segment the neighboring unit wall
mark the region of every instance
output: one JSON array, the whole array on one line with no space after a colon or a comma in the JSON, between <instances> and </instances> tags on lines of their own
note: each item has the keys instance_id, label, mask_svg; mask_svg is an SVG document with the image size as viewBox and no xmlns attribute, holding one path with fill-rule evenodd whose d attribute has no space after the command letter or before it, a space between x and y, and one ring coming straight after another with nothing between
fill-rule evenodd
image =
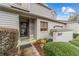
<instances>
[{"instance_id":1,"label":"neighboring unit wall","mask_svg":"<svg viewBox=\"0 0 79 59\"><path fill-rule=\"evenodd\" d=\"M33 14L39 15L40 16L47 17L53 19L57 18L56 17L56 14L54 10L51 10L48 6L46 7L40 4L44 4L42 3L38 4L40 3L6 3L8 4L2 3L4 4L0 4L1 5L3 5L9 7L13 6L20 9L27 11L28 11Z\"/></svg>"},{"instance_id":2,"label":"neighboring unit wall","mask_svg":"<svg viewBox=\"0 0 79 59\"><path fill-rule=\"evenodd\" d=\"M30 8L30 4L28 3L12 3L14 4L10 3L11 6L16 6L14 7L22 9L26 11L28 10L28 12Z\"/></svg>"},{"instance_id":3,"label":"neighboring unit wall","mask_svg":"<svg viewBox=\"0 0 79 59\"><path fill-rule=\"evenodd\" d=\"M10 7L10 3L0 3L0 5L7 6L5 7Z\"/></svg>"},{"instance_id":4,"label":"neighboring unit wall","mask_svg":"<svg viewBox=\"0 0 79 59\"><path fill-rule=\"evenodd\" d=\"M53 28L55 27L54 26L59 26L54 29L65 29L66 29L66 24L59 23L57 22L53 22L53 25L52 24ZM62 28L61 27L62 25Z\"/></svg>"},{"instance_id":5,"label":"neighboring unit wall","mask_svg":"<svg viewBox=\"0 0 79 59\"><path fill-rule=\"evenodd\" d=\"M74 33L79 33L79 23L68 23L66 27L68 28L66 29L70 29L74 31Z\"/></svg>"},{"instance_id":6,"label":"neighboring unit wall","mask_svg":"<svg viewBox=\"0 0 79 59\"><path fill-rule=\"evenodd\" d=\"M56 42L68 42L72 40L73 38L73 31L62 31L60 32L54 32L53 35L53 41Z\"/></svg>"},{"instance_id":7,"label":"neighboring unit wall","mask_svg":"<svg viewBox=\"0 0 79 59\"><path fill-rule=\"evenodd\" d=\"M48 38L50 29L55 29L53 28L55 25L59 25L64 27L65 29L65 25L60 23L50 21L42 19L39 19L38 17L37 22L37 39L42 38ZM40 21L48 22L48 31L40 31Z\"/></svg>"},{"instance_id":8,"label":"neighboring unit wall","mask_svg":"<svg viewBox=\"0 0 79 59\"><path fill-rule=\"evenodd\" d=\"M45 7L40 5L41 4L31 3L30 4L30 13L36 14L37 15L46 17L54 19L53 18L53 16L51 10Z\"/></svg>"}]
</instances>

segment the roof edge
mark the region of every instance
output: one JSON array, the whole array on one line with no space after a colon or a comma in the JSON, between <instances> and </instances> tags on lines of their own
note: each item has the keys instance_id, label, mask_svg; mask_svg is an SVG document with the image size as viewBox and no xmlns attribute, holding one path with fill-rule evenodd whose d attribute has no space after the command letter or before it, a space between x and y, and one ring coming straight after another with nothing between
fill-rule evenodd
<instances>
[{"instance_id":1,"label":"roof edge","mask_svg":"<svg viewBox=\"0 0 79 59\"><path fill-rule=\"evenodd\" d=\"M64 24L67 24L62 22L61 22L57 20L52 19L47 17L42 16L31 13L27 12L28 11L21 10L14 8L8 7L0 4L0 8L2 9L2 8L6 10L7 10L7 9L18 13L29 14L29 15L41 18L45 19L56 22ZM10 11L9 10L9 12L10 12Z\"/></svg>"}]
</instances>

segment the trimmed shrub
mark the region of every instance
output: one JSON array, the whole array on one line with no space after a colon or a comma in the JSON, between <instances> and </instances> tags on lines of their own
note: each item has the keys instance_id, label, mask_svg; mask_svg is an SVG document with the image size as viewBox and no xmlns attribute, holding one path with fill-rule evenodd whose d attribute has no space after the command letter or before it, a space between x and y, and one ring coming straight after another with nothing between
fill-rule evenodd
<instances>
[{"instance_id":1,"label":"trimmed shrub","mask_svg":"<svg viewBox=\"0 0 79 59\"><path fill-rule=\"evenodd\" d=\"M75 40L79 40L79 36L78 35L75 39Z\"/></svg>"},{"instance_id":2,"label":"trimmed shrub","mask_svg":"<svg viewBox=\"0 0 79 59\"><path fill-rule=\"evenodd\" d=\"M69 42L79 47L79 36L77 36L77 37L73 39L74 40Z\"/></svg>"},{"instance_id":3,"label":"trimmed shrub","mask_svg":"<svg viewBox=\"0 0 79 59\"><path fill-rule=\"evenodd\" d=\"M45 42L46 44L48 42L48 38L43 38L43 39Z\"/></svg>"},{"instance_id":4,"label":"trimmed shrub","mask_svg":"<svg viewBox=\"0 0 79 59\"><path fill-rule=\"evenodd\" d=\"M50 42L46 44L44 48L45 52L45 55L50 56L79 56L79 49L74 46L70 43L64 42Z\"/></svg>"},{"instance_id":5,"label":"trimmed shrub","mask_svg":"<svg viewBox=\"0 0 79 59\"><path fill-rule=\"evenodd\" d=\"M79 34L75 33L73 34L73 38L77 38L75 37L79 36Z\"/></svg>"},{"instance_id":6,"label":"trimmed shrub","mask_svg":"<svg viewBox=\"0 0 79 59\"><path fill-rule=\"evenodd\" d=\"M73 41L71 41L69 42L79 47L79 41L75 40Z\"/></svg>"},{"instance_id":7,"label":"trimmed shrub","mask_svg":"<svg viewBox=\"0 0 79 59\"><path fill-rule=\"evenodd\" d=\"M49 41L48 40L47 38L42 38L44 39L38 39L36 42L40 44L45 44Z\"/></svg>"}]
</instances>

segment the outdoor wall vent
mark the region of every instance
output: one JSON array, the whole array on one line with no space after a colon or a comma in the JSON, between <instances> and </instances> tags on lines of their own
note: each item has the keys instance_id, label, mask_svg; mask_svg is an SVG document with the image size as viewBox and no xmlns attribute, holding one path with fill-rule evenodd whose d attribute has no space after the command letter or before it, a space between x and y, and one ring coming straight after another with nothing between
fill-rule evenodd
<instances>
[{"instance_id":1,"label":"outdoor wall vent","mask_svg":"<svg viewBox=\"0 0 79 59\"><path fill-rule=\"evenodd\" d=\"M58 33L58 36L61 36L62 34L63 33Z\"/></svg>"}]
</instances>

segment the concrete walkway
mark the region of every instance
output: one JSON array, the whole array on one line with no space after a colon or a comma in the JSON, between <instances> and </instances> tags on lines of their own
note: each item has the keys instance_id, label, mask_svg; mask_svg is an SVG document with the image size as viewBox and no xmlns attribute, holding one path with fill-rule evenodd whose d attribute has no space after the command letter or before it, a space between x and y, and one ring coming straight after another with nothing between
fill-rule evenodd
<instances>
[{"instance_id":1,"label":"concrete walkway","mask_svg":"<svg viewBox=\"0 0 79 59\"><path fill-rule=\"evenodd\" d=\"M21 56L40 56L38 52L34 46L32 45L34 44L31 44L32 46L28 48L25 48L21 49Z\"/></svg>"}]
</instances>

